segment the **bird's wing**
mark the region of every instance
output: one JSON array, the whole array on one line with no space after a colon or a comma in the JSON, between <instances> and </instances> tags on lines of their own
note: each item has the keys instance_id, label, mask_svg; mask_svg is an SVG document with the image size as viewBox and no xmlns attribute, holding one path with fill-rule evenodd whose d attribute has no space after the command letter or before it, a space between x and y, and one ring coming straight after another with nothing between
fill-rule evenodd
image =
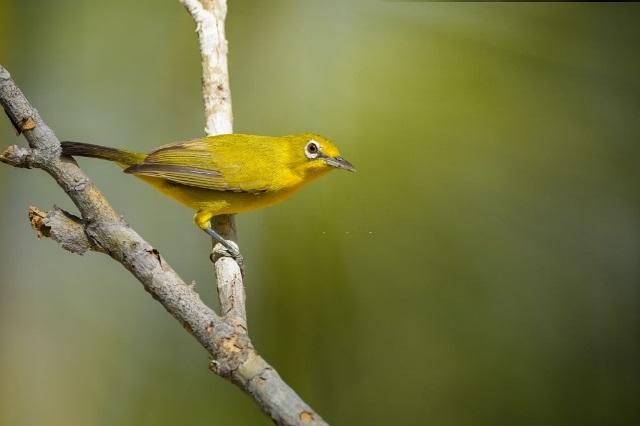
<instances>
[{"instance_id":1,"label":"bird's wing","mask_svg":"<svg viewBox=\"0 0 640 426\"><path fill-rule=\"evenodd\" d=\"M183 142L164 146L150 153L141 164L131 166L123 171L132 174L160 178L184 185L219 191L250 192L263 192L263 188L251 187L254 185L244 185L240 182L231 185L225 177L223 169L238 168L242 165L230 165L222 166L219 159L216 159L207 140L199 139L191 141Z\"/></svg>"}]
</instances>

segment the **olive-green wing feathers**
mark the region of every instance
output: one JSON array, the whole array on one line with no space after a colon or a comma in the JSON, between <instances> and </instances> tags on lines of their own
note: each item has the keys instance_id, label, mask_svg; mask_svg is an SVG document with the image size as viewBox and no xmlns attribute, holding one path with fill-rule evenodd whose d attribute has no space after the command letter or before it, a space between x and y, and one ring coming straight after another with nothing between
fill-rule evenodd
<instances>
[{"instance_id":1,"label":"olive-green wing feathers","mask_svg":"<svg viewBox=\"0 0 640 426\"><path fill-rule=\"evenodd\" d=\"M263 192L267 188L261 188L254 185L243 185L243 182L230 183L228 179L232 172L241 168L242 164L235 164L227 162L223 163L215 155L211 145L214 141L205 138L163 146L149 154L141 164L131 166L123 171L136 175L147 176L165 179L183 185L219 191L249 192L256 193Z\"/></svg>"},{"instance_id":2,"label":"olive-green wing feathers","mask_svg":"<svg viewBox=\"0 0 640 426\"><path fill-rule=\"evenodd\" d=\"M130 173L136 175L146 176L160 178L184 185L222 191L231 190L240 190L238 189L230 188L223 179L220 173L210 170L194 168L189 166L183 166L167 164L144 164L135 165L125 169L125 173Z\"/></svg>"}]
</instances>

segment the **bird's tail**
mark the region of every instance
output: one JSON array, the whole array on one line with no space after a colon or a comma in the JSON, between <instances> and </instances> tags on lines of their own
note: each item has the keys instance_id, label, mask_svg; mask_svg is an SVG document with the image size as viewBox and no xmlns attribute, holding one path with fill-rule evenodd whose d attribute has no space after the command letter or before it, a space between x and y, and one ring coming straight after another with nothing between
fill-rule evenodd
<instances>
[{"instance_id":1,"label":"bird's tail","mask_svg":"<svg viewBox=\"0 0 640 426\"><path fill-rule=\"evenodd\" d=\"M61 142L63 155L88 157L101 159L118 163L121 167L127 167L142 163L147 154L124 150L85 143L66 141Z\"/></svg>"}]
</instances>

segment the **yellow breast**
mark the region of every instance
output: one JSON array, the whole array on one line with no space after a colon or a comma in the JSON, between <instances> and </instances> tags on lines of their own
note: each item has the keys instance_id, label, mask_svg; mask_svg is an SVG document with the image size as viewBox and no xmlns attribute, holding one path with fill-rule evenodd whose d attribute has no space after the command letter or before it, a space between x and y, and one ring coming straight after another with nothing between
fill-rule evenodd
<instances>
[{"instance_id":1,"label":"yellow breast","mask_svg":"<svg viewBox=\"0 0 640 426\"><path fill-rule=\"evenodd\" d=\"M288 198L306 183L301 181L276 191L268 191L252 193L248 192L218 191L181 185L162 179L143 176L139 176L139 178L180 203L197 211L194 220L199 227L206 228L210 219L217 215L241 213L269 206Z\"/></svg>"}]
</instances>

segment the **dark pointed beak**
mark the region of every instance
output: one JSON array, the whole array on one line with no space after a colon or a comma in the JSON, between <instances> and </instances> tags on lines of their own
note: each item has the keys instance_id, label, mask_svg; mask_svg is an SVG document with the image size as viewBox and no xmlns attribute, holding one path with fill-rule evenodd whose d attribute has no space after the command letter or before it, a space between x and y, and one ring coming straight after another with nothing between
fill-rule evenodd
<instances>
[{"instance_id":1,"label":"dark pointed beak","mask_svg":"<svg viewBox=\"0 0 640 426\"><path fill-rule=\"evenodd\" d=\"M351 172L355 172L356 170L354 166L349 162L343 158L341 157L326 157L324 159L327 165L338 168L346 170Z\"/></svg>"}]
</instances>

